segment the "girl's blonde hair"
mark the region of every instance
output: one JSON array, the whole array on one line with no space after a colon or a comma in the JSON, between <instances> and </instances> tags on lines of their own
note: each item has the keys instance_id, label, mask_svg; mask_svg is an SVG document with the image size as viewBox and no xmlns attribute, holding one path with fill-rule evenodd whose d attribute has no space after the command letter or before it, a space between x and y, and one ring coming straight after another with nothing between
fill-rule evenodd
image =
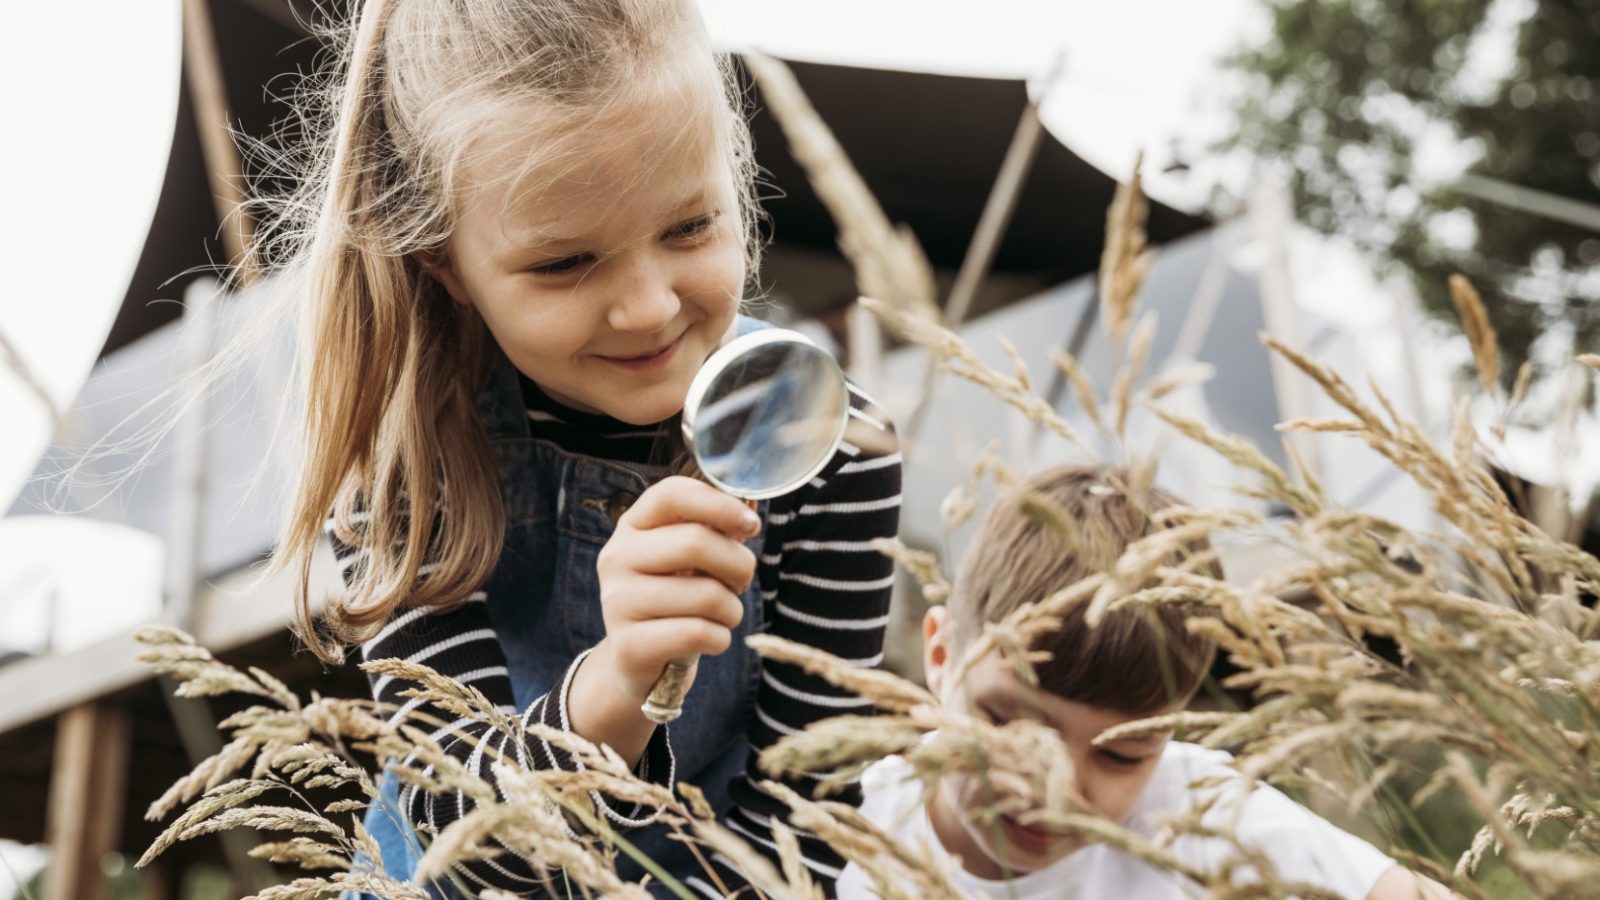
<instances>
[{"instance_id":1,"label":"girl's blonde hair","mask_svg":"<svg viewBox=\"0 0 1600 900\"><path fill-rule=\"evenodd\" d=\"M323 659L338 660L345 645L370 637L401 605L440 606L460 602L489 578L497 561L505 527L495 463L473 401L492 360L493 341L473 311L453 302L417 257L444 248L453 227L463 161L489 133L503 134L507 122L528 121L530 135L589 120L671 64L704 62L704 81L716 95L714 129L734 181L750 274L757 264L753 162L741 91L729 62L714 55L692 0L370 0L333 36L337 62L332 75L306 92L309 174L265 230L256 257L302 275L301 363L307 382L303 456L272 569L297 568L295 619L302 638ZM330 518L333 537L361 548L346 576L347 593L329 599L319 628L310 598L311 557ZM530 138L531 159L541 148Z\"/></svg>"}]
</instances>

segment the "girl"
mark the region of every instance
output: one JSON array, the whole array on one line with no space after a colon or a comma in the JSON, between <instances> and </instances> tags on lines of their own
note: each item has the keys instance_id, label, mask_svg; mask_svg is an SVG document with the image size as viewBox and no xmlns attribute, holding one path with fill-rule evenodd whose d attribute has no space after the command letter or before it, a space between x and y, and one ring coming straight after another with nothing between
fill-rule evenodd
<instances>
[{"instance_id":1,"label":"girl","mask_svg":"<svg viewBox=\"0 0 1600 900\"><path fill-rule=\"evenodd\" d=\"M667 474L682 454L675 423L695 369L728 336L760 324L736 315L756 260L753 166L737 88L713 52L691 0L367 0L355 15L308 209L315 215L295 256L309 277L307 453L279 557L301 567L298 617L306 640L326 658L359 641L366 659L398 657L435 667L525 717L611 746L651 782L699 785L729 827L771 851L771 820L785 810L747 775L761 749L814 720L868 705L797 669L759 660L743 637L763 631L808 643L870 667L880 661L893 566L870 545L896 533L901 471L883 414L852 390L852 436L808 487L750 510L705 484ZM391 775L367 820L390 874L409 875L420 849L412 827L443 828L473 808L469 796L400 788ZM652 823L651 810L595 798L615 829L696 889L713 893L688 851ZM435 735L453 756L492 783L491 755L477 749L489 727L399 696L406 685L375 678L375 699L450 722ZM667 728L646 721L639 707L670 658L703 653L682 718ZM315 624L306 598L309 561L326 521L349 591ZM548 875L505 853L460 867L467 886L537 893ZM574 767L573 761L540 740L518 747L496 733L490 745L535 767ZM802 836L803 854L816 879L830 886L842 862L827 846Z\"/></svg>"}]
</instances>

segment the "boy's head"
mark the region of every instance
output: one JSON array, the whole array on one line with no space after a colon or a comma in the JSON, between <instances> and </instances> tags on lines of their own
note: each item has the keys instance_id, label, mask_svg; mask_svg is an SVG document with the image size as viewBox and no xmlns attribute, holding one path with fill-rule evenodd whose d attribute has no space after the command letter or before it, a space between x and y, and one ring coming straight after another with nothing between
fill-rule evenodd
<instances>
[{"instance_id":1,"label":"boy's head","mask_svg":"<svg viewBox=\"0 0 1600 900\"><path fill-rule=\"evenodd\" d=\"M924 620L924 656L929 686L947 706L979 715L997 723L1032 717L1059 732L1077 772L1077 791L1102 815L1119 822L1126 818L1147 785L1170 735L1161 734L1094 745L1095 736L1115 725L1184 708L1210 668L1215 645L1189 633L1184 622L1197 614L1193 607L1128 607L1111 611L1093 628L1084 619L1086 602L1067 612L1059 628L1039 638L1033 647L1051 655L1035 667L1041 687L1033 689L1013 676L1010 662L991 652L958 684L951 676L972 639L990 624L1108 567L1128 545L1160 528L1150 519L1156 511L1180 503L1174 496L1155 489L1132 499L1123 490L1128 475L1097 467L1075 466L1052 469L1029 480L1020 492L995 503L966 553L948 606L931 609ZM1081 842L1003 820L998 828L972 820L967 811L987 803L988 791L974 779L949 779L930 802L930 815L943 843L961 855L974 874L996 878L1040 869L1075 849ZM1062 516L1075 534L1069 542L1052 521ZM1187 548L1191 554L1207 549L1200 542Z\"/></svg>"}]
</instances>

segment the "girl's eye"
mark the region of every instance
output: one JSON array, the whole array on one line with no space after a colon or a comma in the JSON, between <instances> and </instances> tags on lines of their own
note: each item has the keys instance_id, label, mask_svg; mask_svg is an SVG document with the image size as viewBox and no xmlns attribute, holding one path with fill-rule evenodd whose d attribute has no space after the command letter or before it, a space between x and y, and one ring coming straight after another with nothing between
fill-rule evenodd
<instances>
[{"instance_id":1,"label":"girl's eye","mask_svg":"<svg viewBox=\"0 0 1600 900\"><path fill-rule=\"evenodd\" d=\"M678 224L669 229L664 236L667 240L690 241L701 236L711 228L717 218L718 213L711 213Z\"/></svg>"},{"instance_id":2,"label":"girl's eye","mask_svg":"<svg viewBox=\"0 0 1600 900\"><path fill-rule=\"evenodd\" d=\"M579 254L543 263L532 267L531 271L539 275L559 275L572 272L588 262L591 258L589 254Z\"/></svg>"}]
</instances>

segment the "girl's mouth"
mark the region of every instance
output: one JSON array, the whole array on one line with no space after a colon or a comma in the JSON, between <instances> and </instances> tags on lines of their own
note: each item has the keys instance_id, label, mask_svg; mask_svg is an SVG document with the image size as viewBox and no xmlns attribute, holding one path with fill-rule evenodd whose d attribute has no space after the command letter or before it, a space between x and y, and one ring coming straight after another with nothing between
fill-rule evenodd
<instances>
[{"instance_id":1,"label":"girl's mouth","mask_svg":"<svg viewBox=\"0 0 1600 900\"><path fill-rule=\"evenodd\" d=\"M663 367L673 359L682 343L683 335L681 334L668 344L644 354L631 356L600 356L599 358L609 363L620 367L631 372L647 372Z\"/></svg>"}]
</instances>

